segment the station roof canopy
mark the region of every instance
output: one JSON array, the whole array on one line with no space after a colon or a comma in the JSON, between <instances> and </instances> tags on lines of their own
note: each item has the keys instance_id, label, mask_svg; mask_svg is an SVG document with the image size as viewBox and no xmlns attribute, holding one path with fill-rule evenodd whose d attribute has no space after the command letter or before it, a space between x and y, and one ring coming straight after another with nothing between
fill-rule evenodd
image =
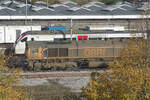
<instances>
[{"instance_id":1,"label":"station roof canopy","mask_svg":"<svg viewBox=\"0 0 150 100\"><path fill-rule=\"evenodd\" d=\"M35 20L41 19L39 20L46 19L136 19L141 18L144 16L140 14L145 11L149 12L148 13L148 17L146 14L146 18L150 18L149 11L146 10L150 10L150 6L144 6L149 4L140 5L142 6L137 6L127 2L120 2L114 5L105 5L104 3L100 2L91 2L87 4L83 5L79 5L76 3L70 1L58 4L55 4L51 5L46 3L48 2L39 1L31 4L27 4L27 6L24 2L20 2L12 0L5 0L0 2L0 20L24 20L25 18L30 19L37 19Z\"/></svg>"}]
</instances>

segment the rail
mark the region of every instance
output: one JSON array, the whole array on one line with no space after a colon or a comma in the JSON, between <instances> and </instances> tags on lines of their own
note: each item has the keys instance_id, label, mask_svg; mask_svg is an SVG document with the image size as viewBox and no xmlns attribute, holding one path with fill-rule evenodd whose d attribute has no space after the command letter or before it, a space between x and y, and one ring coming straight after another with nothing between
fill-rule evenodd
<instances>
[{"instance_id":1,"label":"rail","mask_svg":"<svg viewBox=\"0 0 150 100\"><path fill-rule=\"evenodd\" d=\"M77 72L75 71L65 72L61 71L63 72L43 72L29 73L25 73L20 75L20 78L29 78L27 79L32 78L48 78L63 77L90 77L90 75L92 71L80 71L82 72L78 71Z\"/></svg>"}]
</instances>

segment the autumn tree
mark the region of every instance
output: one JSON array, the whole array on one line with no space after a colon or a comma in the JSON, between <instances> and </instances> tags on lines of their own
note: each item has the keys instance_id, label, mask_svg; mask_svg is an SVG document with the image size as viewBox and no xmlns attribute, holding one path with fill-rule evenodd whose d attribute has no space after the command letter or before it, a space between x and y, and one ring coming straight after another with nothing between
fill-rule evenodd
<instances>
[{"instance_id":1,"label":"autumn tree","mask_svg":"<svg viewBox=\"0 0 150 100\"><path fill-rule=\"evenodd\" d=\"M19 89L15 88L18 84L19 72L15 70L10 70L6 67L5 66L6 58L2 57L0 57L0 100L28 100L26 93L26 92L23 91Z\"/></svg>"},{"instance_id":2,"label":"autumn tree","mask_svg":"<svg viewBox=\"0 0 150 100\"><path fill-rule=\"evenodd\" d=\"M150 42L148 39L133 39L129 41L128 40L127 44L123 49L121 53L120 58L116 59L113 64L110 65L108 70L103 73L99 73L99 77L96 79L92 79L89 83L87 87L83 89L83 91L86 96L88 100L150 100L150 50L149 46L150 46L149 42Z\"/></svg>"}]
</instances>

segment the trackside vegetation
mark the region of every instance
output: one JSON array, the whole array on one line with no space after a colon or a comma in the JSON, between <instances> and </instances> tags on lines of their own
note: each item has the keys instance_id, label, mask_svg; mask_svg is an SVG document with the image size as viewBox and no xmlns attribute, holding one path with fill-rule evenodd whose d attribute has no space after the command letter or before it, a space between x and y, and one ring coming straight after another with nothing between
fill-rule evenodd
<instances>
[{"instance_id":1,"label":"trackside vegetation","mask_svg":"<svg viewBox=\"0 0 150 100\"><path fill-rule=\"evenodd\" d=\"M5 65L6 59L7 58L1 57L0 58L0 100L29 100L27 94L26 96L26 92L16 88L15 87L19 84L17 79L19 78L18 76L20 72L16 70L11 69L10 71Z\"/></svg>"},{"instance_id":2,"label":"trackside vegetation","mask_svg":"<svg viewBox=\"0 0 150 100\"><path fill-rule=\"evenodd\" d=\"M99 77L94 78L93 77L86 88L83 88L83 92L88 100L150 100L150 49L149 40L145 40L133 39L128 42L126 48L125 46L120 56L120 58L115 60L113 64L110 64L110 66L108 70L103 73L99 73L95 75Z\"/></svg>"}]
</instances>

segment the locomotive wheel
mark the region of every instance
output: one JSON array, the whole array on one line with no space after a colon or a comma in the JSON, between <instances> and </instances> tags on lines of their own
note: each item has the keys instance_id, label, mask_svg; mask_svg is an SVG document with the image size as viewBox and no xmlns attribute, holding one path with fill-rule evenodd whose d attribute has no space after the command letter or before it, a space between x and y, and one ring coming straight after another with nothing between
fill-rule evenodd
<instances>
[{"instance_id":1,"label":"locomotive wheel","mask_svg":"<svg viewBox=\"0 0 150 100\"><path fill-rule=\"evenodd\" d=\"M28 70L33 70L34 66L34 65L33 61L29 61L28 66Z\"/></svg>"},{"instance_id":2,"label":"locomotive wheel","mask_svg":"<svg viewBox=\"0 0 150 100\"><path fill-rule=\"evenodd\" d=\"M68 62L65 66L67 70L73 70L77 68L77 63L73 62Z\"/></svg>"},{"instance_id":3,"label":"locomotive wheel","mask_svg":"<svg viewBox=\"0 0 150 100\"><path fill-rule=\"evenodd\" d=\"M56 64L56 68L55 66L56 70L65 70L65 64L63 63L60 63Z\"/></svg>"},{"instance_id":4,"label":"locomotive wheel","mask_svg":"<svg viewBox=\"0 0 150 100\"><path fill-rule=\"evenodd\" d=\"M49 70L50 68L50 64L48 63L42 63L41 66L42 66L42 70Z\"/></svg>"},{"instance_id":5,"label":"locomotive wheel","mask_svg":"<svg viewBox=\"0 0 150 100\"><path fill-rule=\"evenodd\" d=\"M40 62L35 62L33 66L33 70L36 71L41 71L41 69L42 67Z\"/></svg>"}]
</instances>

